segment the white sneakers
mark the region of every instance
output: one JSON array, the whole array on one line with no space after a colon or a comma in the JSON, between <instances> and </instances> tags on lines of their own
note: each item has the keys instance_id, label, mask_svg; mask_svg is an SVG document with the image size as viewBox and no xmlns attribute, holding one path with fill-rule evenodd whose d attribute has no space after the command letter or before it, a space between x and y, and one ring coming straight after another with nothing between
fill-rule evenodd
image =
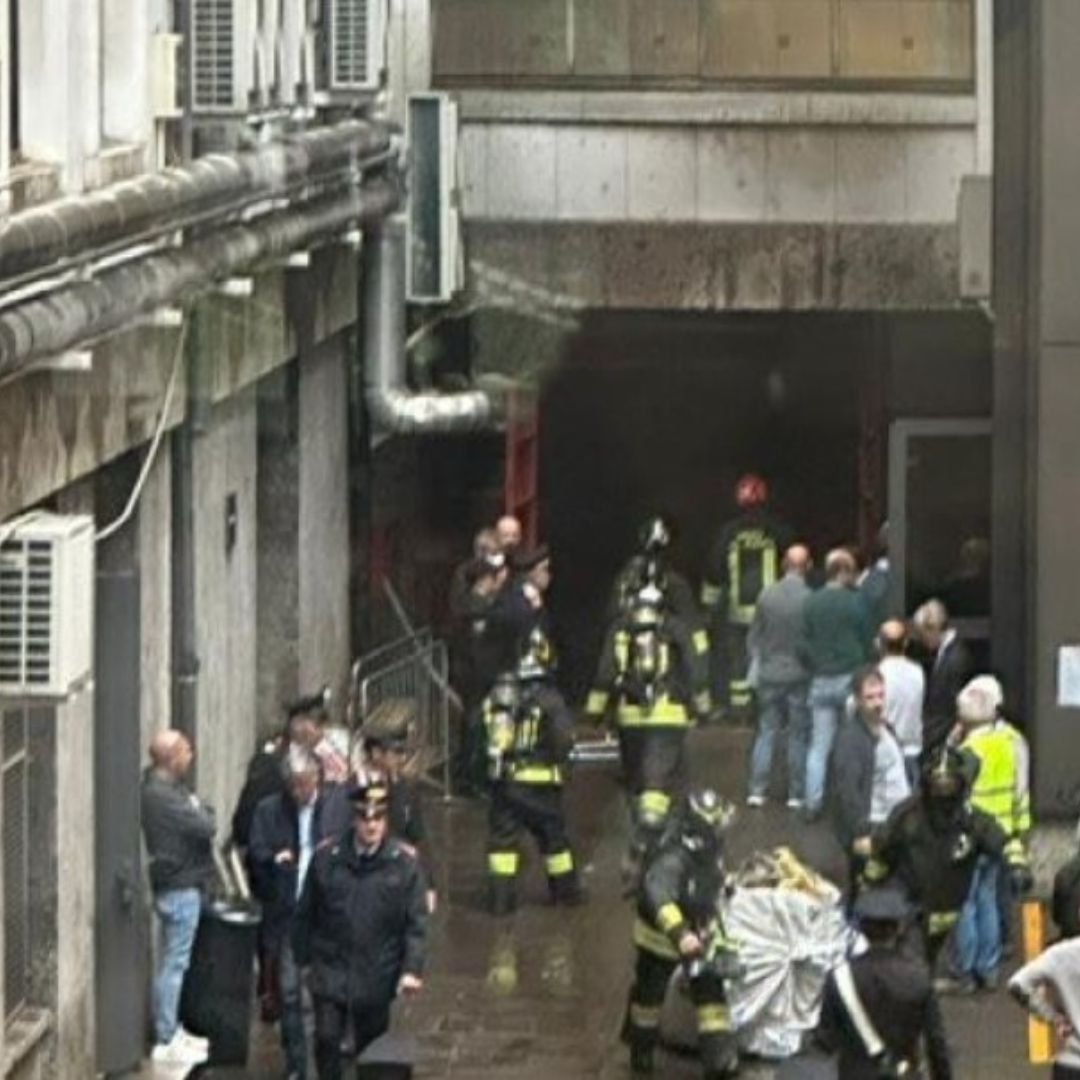
<instances>
[{"instance_id":1,"label":"white sneakers","mask_svg":"<svg viewBox=\"0 0 1080 1080\"><path fill-rule=\"evenodd\" d=\"M746 805L751 808L760 808L765 806L766 802L766 798L764 795L756 794L751 794L746 799Z\"/></svg>"},{"instance_id":2,"label":"white sneakers","mask_svg":"<svg viewBox=\"0 0 1080 1080\"><path fill-rule=\"evenodd\" d=\"M209 1043L207 1039L198 1037L188 1032L183 1027L179 1027L169 1043L155 1045L151 1053L151 1061L159 1064L195 1066L206 1062L209 1055Z\"/></svg>"}]
</instances>

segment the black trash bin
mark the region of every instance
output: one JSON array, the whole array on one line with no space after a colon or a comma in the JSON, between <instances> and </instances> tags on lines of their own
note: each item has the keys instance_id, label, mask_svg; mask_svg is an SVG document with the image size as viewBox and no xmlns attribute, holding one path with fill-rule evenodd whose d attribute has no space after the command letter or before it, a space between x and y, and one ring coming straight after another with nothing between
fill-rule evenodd
<instances>
[{"instance_id":1,"label":"black trash bin","mask_svg":"<svg viewBox=\"0 0 1080 1080\"><path fill-rule=\"evenodd\" d=\"M208 1065L245 1065L247 1061L254 992L254 954L260 915L257 908L215 901L204 906L193 950L191 964L185 978L180 1005L181 1023L192 1033L207 1038L210 1044Z\"/></svg>"}]
</instances>

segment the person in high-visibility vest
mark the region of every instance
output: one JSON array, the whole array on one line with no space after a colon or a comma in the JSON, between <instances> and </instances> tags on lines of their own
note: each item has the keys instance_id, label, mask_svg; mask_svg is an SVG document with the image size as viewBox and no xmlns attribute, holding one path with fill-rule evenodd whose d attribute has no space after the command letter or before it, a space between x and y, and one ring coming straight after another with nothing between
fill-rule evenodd
<instances>
[{"instance_id":1,"label":"person in high-visibility vest","mask_svg":"<svg viewBox=\"0 0 1080 1080\"><path fill-rule=\"evenodd\" d=\"M760 592L782 577L782 555L793 540L791 530L767 512L769 493L766 481L757 474L745 474L736 483L735 501L740 513L722 527L711 551L703 578L700 599L705 612L712 644L711 690L717 707L744 711L752 705L752 691L746 640Z\"/></svg>"},{"instance_id":2,"label":"person in high-visibility vest","mask_svg":"<svg viewBox=\"0 0 1080 1080\"><path fill-rule=\"evenodd\" d=\"M632 833L627 872L632 877L646 851L659 838L683 781L683 748L688 727L708 714L711 702L707 684L708 643L706 635L664 609L662 592L651 584L639 592L627 613L615 620L606 638L592 690L587 700L585 713L598 721L612 710L619 738L624 779L631 802Z\"/></svg>"},{"instance_id":3,"label":"person in high-visibility vest","mask_svg":"<svg viewBox=\"0 0 1080 1080\"><path fill-rule=\"evenodd\" d=\"M673 537L673 527L662 517L654 516L643 524L638 535L638 550L627 561L616 576L607 610L608 621L613 620L630 608L639 592L648 585L655 585L664 595L666 608L687 622L696 625L701 621L701 615L693 591L687 579L670 565L668 555Z\"/></svg>"},{"instance_id":4,"label":"person in high-visibility vest","mask_svg":"<svg viewBox=\"0 0 1080 1080\"><path fill-rule=\"evenodd\" d=\"M722 837L734 815L734 807L709 788L691 792L646 865L637 896L637 915L632 936L636 950L635 978L629 997L622 1037L630 1046L632 1072L636 1077L653 1073L655 1047L658 1041L661 1013L671 976L681 962L696 1015L700 1054L706 1080L732 1076L738 1069L738 1048L727 1001L727 982L737 969L737 956L732 942L726 937L717 906L726 885Z\"/></svg>"},{"instance_id":5,"label":"person in high-visibility vest","mask_svg":"<svg viewBox=\"0 0 1080 1080\"><path fill-rule=\"evenodd\" d=\"M1002 928L998 895L1000 874L1007 871L1014 893L1021 895L1032 887L1027 851L1027 837L1031 827L1029 787L1029 753L1027 743L1019 731L1000 715L1004 695L1000 684L994 676L982 675L970 681L957 697L957 712L961 726L962 746L979 760L979 771L971 788L970 803L995 819L1007 837L1002 861L986 858L981 859L956 931L956 962L961 979L986 987L996 987L1001 956Z\"/></svg>"},{"instance_id":6,"label":"person in high-visibility vest","mask_svg":"<svg viewBox=\"0 0 1080 1080\"><path fill-rule=\"evenodd\" d=\"M491 800L489 816L488 864L491 912L497 915L509 914L516 908L516 883L520 862L518 838L523 828L534 836L544 858L551 897L554 903L574 904L581 901L582 895L568 837L562 797L565 766L573 743L572 718L563 697L550 678L551 648L542 632L535 628L515 672L501 674L481 707L487 738Z\"/></svg>"}]
</instances>

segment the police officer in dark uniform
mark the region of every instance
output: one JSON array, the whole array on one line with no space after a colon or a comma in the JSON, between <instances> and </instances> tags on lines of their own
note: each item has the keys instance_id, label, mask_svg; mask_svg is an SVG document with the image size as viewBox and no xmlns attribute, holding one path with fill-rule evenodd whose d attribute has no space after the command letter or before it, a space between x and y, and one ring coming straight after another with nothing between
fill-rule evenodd
<instances>
[{"instance_id":1,"label":"police officer in dark uniform","mask_svg":"<svg viewBox=\"0 0 1080 1080\"><path fill-rule=\"evenodd\" d=\"M793 539L791 529L767 512L768 488L764 478L752 473L740 477L735 487L735 501L740 513L723 526L711 550L703 577L700 600L705 611L712 645L712 692L717 706L743 711L751 706L752 698L748 675L747 636L761 591L782 577L782 557Z\"/></svg>"},{"instance_id":2,"label":"police officer in dark uniform","mask_svg":"<svg viewBox=\"0 0 1080 1080\"><path fill-rule=\"evenodd\" d=\"M929 1080L950 1080L952 1073L942 1017L925 963L905 951L901 944L903 927L912 910L901 892L891 888L872 887L863 891L856 901L854 913L869 945L868 951L836 967L826 979L819 1022L813 1041L826 1052L838 1055L838 1080L877 1080L928 1075ZM925 1044L927 1074L920 1072L920 1040Z\"/></svg>"},{"instance_id":3,"label":"police officer in dark uniform","mask_svg":"<svg viewBox=\"0 0 1080 1080\"><path fill-rule=\"evenodd\" d=\"M661 516L651 518L642 525L638 535L638 550L623 566L616 578L608 608L608 621L613 620L632 606L634 599L643 588L654 584L664 595L666 609L688 623L695 625L700 621L701 616L690 585L684 576L668 564L668 553L672 540L672 529Z\"/></svg>"},{"instance_id":4,"label":"police officer in dark uniform","mask_svg":"<svg viewBox=\"0 0 1080 1080\"><path fill-rule=\"evenodd\" d=\"M737 1046L727 1004L725 981L737 972L737 957L724 932L717 906L725 887L722 835L734 816L734 808L709 788L691 792L646 864L639 890L633 937L636 950L635 980L630 992L623 1038L630 1045L632 1070L636 1076L652 1073L662 1008L672 973L681 962L696 1012L700 1051L706 1080L733 1075L738 1067Z\"/></svg>"},{"instance_id":5,"label":"police officer in dark uniform","mask_svg":"<svg viewBox=\"0 0 1080 1080\"><path fill-rule=\"evenodd\" d=\"M392 1002L396 996L416 993L421 989L428 926L423 877L415 857L388 834L389 792L383 778L370 774L348 791L355 821L336 841L323 847L312 860L296 915L295 950L299 963L310 966L310 985L315 1011L316 1062L319 1080L339 1080L343 1076L341 1045L347 1022L351 1019L357 1054L388 1029Z\"/></svg>"},{"instance_id":6,"label":"police officer in dark uniform","mask_svg":"<svg viewBox=\"0 0 1080 1080\"><path fill-rule=\"evenodd\" d=\"M570 904L580 902L582 895L567 833L562 794L566 762L573 743L573 719L563 697L550 679L552 660L550 644L542 631L534 628L515 671L501 675L483 705L491 786L488 857L491 911L498 916L512 912L516 906L516 882L520 861L518 842L522 827L534 836L543 855L552 902Z\"/></svg>"},{"instance_id":7,"label":"police officer in dark uniform","mask_svg":"<svg viewBox=\"0 0 1080 1080\"><path fill-rule=\"evenodd\" d=\"M618 731L624 778L630 799L633 831L628 869L632 873L635 865L662 832L674 798L682 787L684 738L692 723L708 715L711 700L708 691L708 644L706 634L664 610L662 593L650 584L637 594L628 612L616 620L606 638L593 687L586 702L586 714L599 720L611 709Z\"/></svg>"},{"instance_id":8,"label":"police officer in dark uniform","mask_svg":"<svg viewBox=\"0 0 1080 1080\"><path fill-rule=\"evenodd\" d=\"M886 881L901 888L916 908L916 923L931 971L945 942L960 916L980 855L999 859L1005 844L1005 833L991 816L969 805L967 797L977 765L970 755L948 745L923 762L918 792L897 806L872 838L872 853L863 871L864 880L878 886Z\"/></svg>"}]
</instances>

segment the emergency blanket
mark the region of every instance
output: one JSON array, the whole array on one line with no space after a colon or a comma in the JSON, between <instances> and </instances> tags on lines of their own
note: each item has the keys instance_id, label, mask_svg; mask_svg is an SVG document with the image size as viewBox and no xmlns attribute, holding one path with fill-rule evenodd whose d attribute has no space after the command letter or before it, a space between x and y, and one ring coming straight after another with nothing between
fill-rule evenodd
<instances>
[{"instance_id":1,"label":"emergency blanket","mask_svg":"<svg viewBox=\"0 0 1080 1080\"><path fill-rule=\"evenodd\" d=\"M742 974L728 985L733 1019L743 1049L766 1058L785 1058L797 1053L804 1033L817 1025L826 974L851 952L857 937L846 923L841 895L834 886L803 866L784 848L772 853L753 855L735 876L735 887L721 907L726 936L736 945Z\"/></svg>"}]
</instances>

